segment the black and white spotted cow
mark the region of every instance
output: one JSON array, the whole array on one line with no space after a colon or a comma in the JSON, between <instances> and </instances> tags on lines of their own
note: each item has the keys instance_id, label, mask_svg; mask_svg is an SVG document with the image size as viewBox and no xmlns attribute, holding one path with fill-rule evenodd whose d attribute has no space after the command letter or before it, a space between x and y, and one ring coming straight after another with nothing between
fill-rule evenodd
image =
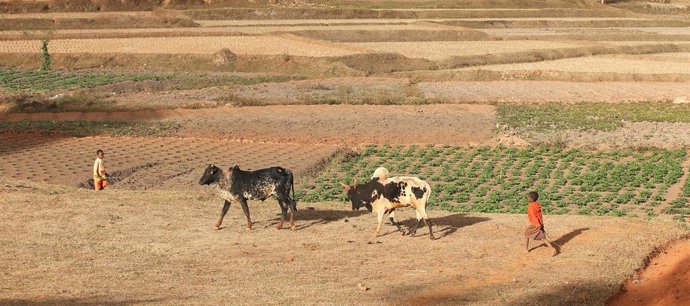
<instances>
[{"instance_id":1,"label":"black and white spotted cow","mask_svg":"<svg viewBox=\"0 0 690 306\"><path fill-rule=\"evenodd\" d=\"M431 191L430 185L426 182L416 177L408 177L404 176L392 177L387 177L387 170L384 178L375 175L368 183L358 185L355 179L352 185L341 183L347 192L348 197L352 204L352 209L357 210L362 207L366 207L369 211L377 213L377 227L373 237L378 236L383 222L384 215L392 212L398 207L413 207L416 213L417 221L409 233L402 230L399 224L391 216L391 221L404 235L409 234L413 237L423 219L428 226L430 231L430 238L434 239L432 224L426 212L426 209Z\"/></svg>"},{"instance_id":2,"label":"black and white spotted cow","mask_svg":"<svg viewBox=\"0 0 690 306\"><path fill-rule=\"evenodd\" d=\"M230 168L227 175L218 167L211 163L205 170L199 182L200 185L214 185L220 197L225 200L222 210L220 218L216 224L214 229L220 229L223 219L227 212L232 202L239 202L247 219L247 228L252 230L252 224L248 207L247 200L253 199L263 201L271 196L276 196L281 209L281 221L276 225L276 229L281 229L285 220L288 208L290 209L290 223L291 229L295 229L295 220L296 202L290 195L290 191L294 197L294 182L293 173L288 169L278 167L274 167L252 171L243 171L236 165Z\"/></svg>"}]
</instances>

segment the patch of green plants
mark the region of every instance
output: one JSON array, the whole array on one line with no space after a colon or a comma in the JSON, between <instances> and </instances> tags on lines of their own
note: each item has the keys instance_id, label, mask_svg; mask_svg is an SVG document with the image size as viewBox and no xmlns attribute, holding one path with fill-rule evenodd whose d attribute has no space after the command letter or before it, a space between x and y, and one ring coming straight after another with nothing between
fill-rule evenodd
<instances>
[{"instance_id":1,"label":"patch of green plants","mask_svg":"<svg viewBox=\"0 0 690 306\"><path fill-rule=\"evenodd\" d=\"M87 88L127 81L162 80L171 78L167 76L144 74L122 74L88 73L66 72L43 70L20 70L0 68L0 88L4 89L11 92L45 92L53 90L62 89Z\"/></svg>"},{"instance_id":2,"label":"patch of green plants","mask_svg":"<svg viewBox=\"0 0 690 306\"><path fill-rule=\"evenodd\" d=\"M622 126L624 122L690 122L690 104L675 104L668 102L642 102L638 103L618 103L614 104L600 103L565 104L540 104L536 105L500 104L496 107L499 120L502 124L520 131L535 131L539 132L575 129L612 131Z\"/></svg>"},{"instance_id":3,"label":"patch of green plants","mask_svg":"<svg viewBox=\"0 0 690 306\"><path fill-rule=\"evenodd\" d=\"M336 160L315 181L316 188L303 190L306 201L345 200L345 192L338 182L343 181L351 183L353 178L357 178L358 182L367 182L376 167L385 165L392 175L414 175L426 180L432 185L431 206L452 211L496 212L501 213L525 213L527 191L538 191L541 196L540 201L546 213L623 216L631 215L631 211L640 210L646 213L664 198L670 186L677 183L683 175L682 163L688 156L685 150L639 149L618 150L609 152L578 149L563 149L556 147L541 147L525 149L498 147L483 147L473 148L422 146L394 147L385 146L369 146L360 154L353 157ZM678 213L686 207L674 202L677 209L668 213Z\"/></svg>"}]
</instances>

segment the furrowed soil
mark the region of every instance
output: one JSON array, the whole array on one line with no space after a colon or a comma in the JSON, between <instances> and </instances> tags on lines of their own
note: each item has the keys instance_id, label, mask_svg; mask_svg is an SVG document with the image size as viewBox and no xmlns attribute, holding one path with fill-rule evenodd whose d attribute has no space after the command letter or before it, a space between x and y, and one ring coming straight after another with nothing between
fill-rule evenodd
<instances>
[{"instance_id":1,"label":"furrowed soil","mask_svg":"<svg viewBox=\"0 0 690 306\"><path fill-rule=\"evenodd\" d=\"M657 245L684 234L683 228L657 221L648 222L635 219L570 216L549 216L546 222L550 237L562 246L560 255L551 258L549 249L534 244L530 253L524 253L521 234L527 221L523 215L462 214L434 211L430 213L438 240L429 240L428 228L420 228L417 237L402 237L389 224L384 227L382 236L370 239L376 218L363 211L350 211L349 204L336 203L298 204L296 231L274 230L279 210L273 200L249 203L255 225L252 231L246 231L241 209L233 204L221 231L211 229L223 202L205 188L189 191L132 191L112 189L100 192L0 178L0 206L4 216L0 228L0 239L3 281L0 290L2 304L48 303L55 304L75 303L216 304L232 300L240 304L340 303L345 304L500 304L521 305L530 303L599 305L618 290L621 279L642 263L642 258ZM407 226L411 225L412 211L401 210L397 217Z\"/></svg>"},{"instance_id":2,"label":"furrowed soil","mask_svg":"<svg viewBox=\"0 0 690 306\"><path fill-rule=\"evenodd\" d=\"M113 188L138 189L160 188L171 189L185 189L200 178L204 167L212 162L226 169L235 164L246 170L263 168L279 165L293 170L298 175L304 174L322 162L329 159L337 150L335 146L244 143L238 141L209 139L182 138L118 137L91 137L81 138L63 137L29 136L21 134L0 134L0 172L2 176L20 179L27 179L52 184L87 187L92 175L91 168L95 150L102 149L107 153L106 168L113 177Z\"/></svg>"}]
</instances>

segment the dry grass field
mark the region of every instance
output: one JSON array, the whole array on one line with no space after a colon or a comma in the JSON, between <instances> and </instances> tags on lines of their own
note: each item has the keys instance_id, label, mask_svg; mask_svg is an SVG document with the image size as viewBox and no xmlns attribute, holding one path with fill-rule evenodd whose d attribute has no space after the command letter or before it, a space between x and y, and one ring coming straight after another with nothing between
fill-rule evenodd
<instances>
[{"instance_id":1,"label":"dry grass field","mask_svg":"<svg viewBox=\"0 0 690 306\"><path fill-rule=\"evenodd\" d=\"M186 1L53 0L0 2L0 247L0 305L184 304L509 305L621 305L640 304L679 305L686 303L690 204L690 2L677 0L666 3L631 1L602 5L598 1L448 0L242 0ZM430 213L438 239L431 241L425 226L416 238L403 237L386 223L382 236L370 238L376 218L365 211L351 211L338 182L359 177L362 182L379 165L388 165L392 173L420 176L432 184ZM222 230L212 230L223 201L197 183L204 166L211 163L248 169L282 165L296 172L297 230L273 230L280 213L274 199L249 202L255 230L245 231L242 210L234 202ZM521 206L527 191L539 190L549 236L562 247L560 255L551 257L547 248L534 244L528 254L522 248L522 233L527 222ZM104 149L112 186L97 194L89 189L94 150ZM396 212L406 228L414 223L411 210Z\"/></svg>"},{"instance_id":2,"label":"dry grass field","mask_svg":"<svg viewBox=\"0 0 690 306\"><path fill-rule=\"evenodd\" d=\"M499 304L600 304L618 290L621 280L638 266L655 245L682 235L685 231L676 225L658 221L649 222L622 218L565 216L551 217L546 221L553 239L562 246L562 255L551 258L547 249L534 245L530 254L525 254L520 243L526 217L518 215L431 213L439 240L430 241L426 230L421 230L417 238L402 237L387 225L382 237L370 239L375 217L362 211L353 212L343 203L298 204L297 230L274 231L278 209L274 201L249 203L255 226L251 232L244 229L242 211L233 205L222 230L214 231L211 226L220 209L220 201L206 191L129 191L112 189L98 194L84 190L2 179L0 189L5 194L0 201L5 218L0 226L3 264L2 304L110 304L212 304L233 301L239 304L461 304L476 305ZM399 218L410 223L411 212L403 211Z\"/></svg>"}]
</instances>

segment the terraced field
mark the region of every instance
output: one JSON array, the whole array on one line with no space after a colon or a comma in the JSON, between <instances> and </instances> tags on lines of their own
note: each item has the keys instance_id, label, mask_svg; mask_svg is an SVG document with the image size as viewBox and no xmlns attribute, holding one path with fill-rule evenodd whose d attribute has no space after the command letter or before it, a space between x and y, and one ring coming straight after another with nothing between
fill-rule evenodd
<instances>
[{"instance_id":1,"label":"terraced field","mask_svg":"<svg viewBox=\"0 0 690 306\"><path fill-rule=\"evenodd\" d=\"M675 239L687 239L690 214L690 103L690 24L686 2L648 4L634 1L604 5L588 0L509 1L247 0L187 1L38 1L0 4L0 208L4 213L0 228L0 273L9 281L0 283L0 304L223 304L231 298L239 304L344 304L603 305L624 283L649 282L636 276L649 259ZM429 240L426 231L415 238L401 237L392 226L385 226L383 236L368 239L375 219L362 211L351 212L339 182L366 181L378 166L388 167L393 175L416 175L432 183L431 214L440 242ZM274 201L250 204L255 231L245 231L243 210L234 203L222 231L211 231L223 201L196 182L207 163L251 169L278 165L295 170L298 208L296 231L272 231L279 213ZM526 191L539 191L549 233L563 252L549 259L547 250L534 243L526 254L520 238L525 224ZM89 191L94 150L104 148L112 186L99 194ZM632 298L637 302L680 301L684 279L674 279L649 296ZM401 209L397 214L406 227L413 223L411 211ZM391 249L407 250L414 244L421 250L380 257ZM683 272L662 262L652 268ZM47 53L41 54L41 40L49 41ZM51 71L37 70L49 62Z\"/></svg>"},{"instance_id":2,"label":"terraced field","mask_svg":"<svg viewBox=\"0 0 690 306\"><path fill-rule=\"evenodd\" d=\"M493 71L557 71L591 73L645 74L688 74L690 71L690 64L686 58L680 53L661 53L652 58L649 56L630 56L606 55L578 58L571 58L529 63L512 64L490 65L460 69L465 70L479 69ZM654 60L657 58L664 58L664 61Z\"/></svg>"}]
</instances>

